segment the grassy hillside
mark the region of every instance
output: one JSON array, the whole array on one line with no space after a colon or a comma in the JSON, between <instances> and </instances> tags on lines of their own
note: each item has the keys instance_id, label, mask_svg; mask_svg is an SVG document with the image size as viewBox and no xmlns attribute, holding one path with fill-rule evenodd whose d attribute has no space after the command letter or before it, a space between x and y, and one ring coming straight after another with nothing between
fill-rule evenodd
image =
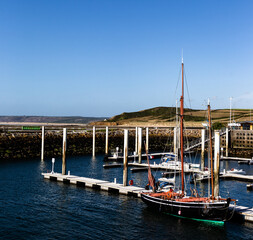
<instances>
[{"instance_id":1,"label":"grassy hillside","mask_svg":"<svg viewBox=\"0 0 253 240\"><path fill-rule=\"evenodd\" d=\"M108 120L108 122L115 122L119 125L124 125L134 123L154 123L169 124L175 122L176 116L176 109L172 107L157 107L153 108L135 112L125 112L119 115L117 115ZM197 123L200 124L207 120L207 110L184 109L184 116L185 122ZM220 109L216 110L211 110L212 122L219 122L225 124L229 122L230 116L230 109ZM233 109L232 112L232 120L239 121L243 121L250 120L250 109Z\"/></svg>"}]
</instances>

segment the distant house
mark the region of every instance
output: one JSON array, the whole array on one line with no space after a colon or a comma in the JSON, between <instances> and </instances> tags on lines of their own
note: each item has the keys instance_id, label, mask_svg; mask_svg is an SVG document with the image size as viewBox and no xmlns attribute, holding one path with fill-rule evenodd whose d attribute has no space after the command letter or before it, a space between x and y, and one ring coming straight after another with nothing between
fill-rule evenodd
<instances>
[{"instance_id":1,"label":"distant house","mask_svg":"<svg viewBox=\"0 0 253 240\"><path fill-rule=\"evenodd\" d=\"M253 121L244 121L239 123L241 124L240 128L242 130L253 130Z\"/></svg>"},{"instance_id":2,"label":"distant house","mask_svg":"<svg viewBox=\"0 0 253 240\"><path fill-rule=\"evenodd\" d=\"M253 130L253 121L241 121L243 122L234 123L236 122L230 123L229 122L228 127L232 128L234 130Z\"/></svg>"}]
</instances>

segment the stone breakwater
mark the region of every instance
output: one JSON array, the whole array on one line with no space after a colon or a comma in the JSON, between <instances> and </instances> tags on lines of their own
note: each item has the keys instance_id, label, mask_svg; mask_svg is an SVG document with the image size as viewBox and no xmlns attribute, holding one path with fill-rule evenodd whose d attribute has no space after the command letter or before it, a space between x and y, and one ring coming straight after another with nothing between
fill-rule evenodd
<instances>
[{"instance_id":1,"label":"stone breakwater","mask_svg":"<svg viewBox=\"0 0 253 240\"><path fill-rule=\"evenodd\" d=\"M41 153L41 132L15 132L13 133L1 133L0 138L0 159L15 159L36 157L40 157ZM67 134L67 155L71 156L76 155L92 154L92 141L93 137L92 132L87 130L81 131L69 130ZM150 129L149 134L149 147L150 151L169 151L173 150L173 130L167 129ZM45 130L45 149L44 153L45 157L54 157L62 155L62 131L57 131ZM116 147L123 148L123 137L124 132L123 129L115 129L113 130L109 129L109 151L114 151ZM105 129L101 129L96 132L96 153L105 153ZM129 151L133 152L135 147L135 130L129 130ZM191 141L191 139L199 138L201 134L200 130L185 130L185 133ZM145 129L143 129L143 143L145 140Z\"/></svg>"},{"instance_id":2,"label":"stone breakwater","mask_svg":"<svg viewBox=\"0 0 253 240\"><path fill-rule=\"evenodd\" d=\"M41 154L41 131L37 132L26 132L0 133L0 160L5 159L20 159L36 157L40 158ZM67 137L67 156L82 155L92 155L92 143L93 139L92 130L68 130ZM149 150L154 152L173 151L173 139L174 131L170 129L149 129ZM57 131L45 130L45 143L44 157L56 157L62 155L62 131ZM109 129L109 151L115 151L116 147L123 149L124 133L124 129ZM105 129L101 129L96 132L96 153L105 153ZM253 156L253 150L237 149L230 149L228 154L249 157ZM201 130L192 129L184 130L189 142L201 137ZM133 152L135 148L135 130L129 130L129 151ZM144 144L146 131L143 128L143 152L144 150Z\"/></svg>"}]
</instances>

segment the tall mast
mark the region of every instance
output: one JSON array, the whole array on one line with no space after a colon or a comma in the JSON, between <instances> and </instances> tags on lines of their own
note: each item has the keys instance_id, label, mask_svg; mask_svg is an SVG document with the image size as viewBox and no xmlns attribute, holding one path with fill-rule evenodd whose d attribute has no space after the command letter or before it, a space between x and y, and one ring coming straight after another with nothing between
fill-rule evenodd
<instances>
[{"instance_id":1,"label":"tall mast","mask_svg":"<svg viewBox=\"0 0 253 240\"><path fill-rule=\"evenodd\" d=\"M183 155L184 151L183 144L183 124L184 104L184 72L184 68L183 57L182 59L182 94L180 100L181 105L180 106L180 139L181 158L181 176L182 190L183 195L184 193L184 160Z\"/></svg>"},{"instance_id":2,"label":"tall mast","mask_svg":"<svg viewBox=\"0 0 253 240\"><path fill-rule=\"evenodd\" d=\"M208 98L208 117L209 127L209 131L210 147L210 154L211 170L211 181L212 195L212 199L214 199L214 186L213 171L213 160L212 145L212 139L211 124L211 117L210 102Z\"/></svg>"}]
</instances>

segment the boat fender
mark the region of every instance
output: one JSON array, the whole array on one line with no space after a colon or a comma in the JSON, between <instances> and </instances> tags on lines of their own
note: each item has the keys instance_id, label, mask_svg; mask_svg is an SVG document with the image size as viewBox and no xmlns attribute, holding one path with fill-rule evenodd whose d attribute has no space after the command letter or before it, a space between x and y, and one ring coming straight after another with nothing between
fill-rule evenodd
<instances>
[{"instance_id":1,"label":"boat fender","mask_svg":"<svg viewBox=\"0 0 253 240\"><path fill-rule=\"evenodd\" d=\"M133 184L133 180L130 180L129 183L130 186L134 185Z\"/></svg>"}]
</instances>

